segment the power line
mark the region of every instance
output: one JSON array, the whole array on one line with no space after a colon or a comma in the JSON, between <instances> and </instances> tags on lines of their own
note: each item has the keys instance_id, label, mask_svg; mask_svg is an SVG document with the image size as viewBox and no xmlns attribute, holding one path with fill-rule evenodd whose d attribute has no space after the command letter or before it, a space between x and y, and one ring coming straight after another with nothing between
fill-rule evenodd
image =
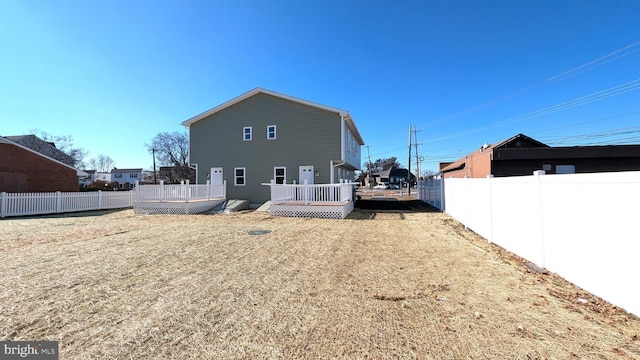
<instances>
[{"instance_id":1,"label":"power line","mask_svg":"<svg viewBox=\"0 0 640 360\"><path fill-rule=\"evenodd\" d=\"M640 50L640 40L631 44L583 64L534 84L484 103L466 109L452 114L441 117L423 124L423 127L432 127L452 118L457 118L484 108L528 91L534 88L552 83L552 82L561 81L579 74L596 68L603 65L634 53Z\"/></svg>"},{"instance_id":2,"label":"power line","mask_svg":"<svg viewBox=\"0 0 640 360\"><path fill-rule=\"evenodd\" d=\"M451 139L472 134L491 129L524 121L562 111L591 103L639 89L640 89L640 78L628 82L587 95L561 103L520 115L515 116L492 124L493 125L481 127L450 135L428 140L425 142L434 142Z\"/></svg>"}]
</instances>

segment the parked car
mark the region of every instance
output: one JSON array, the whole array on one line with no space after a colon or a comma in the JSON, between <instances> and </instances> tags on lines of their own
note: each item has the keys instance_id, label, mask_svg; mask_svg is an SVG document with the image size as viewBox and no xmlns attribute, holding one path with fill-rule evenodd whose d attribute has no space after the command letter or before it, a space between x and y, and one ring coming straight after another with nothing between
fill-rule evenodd
<instances>
[{"instance_id":1,"label":"parked car","mask_svg":"<svg viewBox=\"0 0 640 360\"><path fill-rule=\"evenodd\" d=\"M393 184L388 187L388 188L394 190L399 190L400 188L401 187L397 184Z\"/></svg>"},{"instance_id":2,"label":"parked car","mask_svg":"<svg viewBox=\"0 0 640 360\"><path fill-rule=\"evenodd\" d=\"M383 190L388 188L388 185L382 182L380 183L379 183L373 187L374 189Z\"/></svg>"}]
</instances>

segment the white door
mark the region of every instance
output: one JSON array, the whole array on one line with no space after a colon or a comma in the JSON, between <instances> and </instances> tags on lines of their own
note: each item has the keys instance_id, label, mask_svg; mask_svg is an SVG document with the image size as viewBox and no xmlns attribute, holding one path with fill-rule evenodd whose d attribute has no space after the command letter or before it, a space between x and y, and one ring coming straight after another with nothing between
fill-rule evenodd
<instances>
[{"instance_id":1,"label":"white door","mask_svg":"<svg viewBox=\"0 0 640 360\"><path fill-rule=\"evenodd\" d=\"M221 167L214 167L210 169L210 176L211 184L214 185L222 185L223 183L223 168Z\"/></svg>"},{"instance_id":2,"label":"white door","mask_svg":"<svg viewBox=\"0 0 640 360\"><path fill-rule=\"evenodd\" d=\"M299 169L299 180L300 184L304 184L306 179L308 185L309 184L314 184L314 167L312 166L300 166Z\"/></svg>"}]
</instances>

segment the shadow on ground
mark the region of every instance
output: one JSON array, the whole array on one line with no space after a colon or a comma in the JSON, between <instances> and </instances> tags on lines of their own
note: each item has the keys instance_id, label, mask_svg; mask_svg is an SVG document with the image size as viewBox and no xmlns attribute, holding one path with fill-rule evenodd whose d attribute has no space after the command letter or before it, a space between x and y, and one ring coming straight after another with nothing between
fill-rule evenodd
<instances>
[{"instance_id":1,"label":"shadow on ground","mask_svg":"<svg viewBox=\"0 0 640 360\"><path fill-rule=\"evenodd\" d=\"M400 212L440 212L440 210L422 201L414 199L412 200L400 200L396 198L391 198L377 199L374 198L370 199L361 199L355 202L355 209L368 210L399 211Z\"/></svg>"}]
</instances>

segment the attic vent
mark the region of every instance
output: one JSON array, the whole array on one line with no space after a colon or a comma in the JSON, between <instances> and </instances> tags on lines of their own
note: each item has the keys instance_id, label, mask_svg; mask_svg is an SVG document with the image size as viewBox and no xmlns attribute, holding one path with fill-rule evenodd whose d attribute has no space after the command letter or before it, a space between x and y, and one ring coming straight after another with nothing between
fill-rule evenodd
<instances>
[{"instance_id":1,"label":"attic vent","mask_svg":"<svg viewBox=\"0 0 640 360\"><path fill-rule=\"evenodd\" d=\"M521 147L522 145L521 141L517 141L515 144L516 147Z\"/></svg>"}]
</instances>

